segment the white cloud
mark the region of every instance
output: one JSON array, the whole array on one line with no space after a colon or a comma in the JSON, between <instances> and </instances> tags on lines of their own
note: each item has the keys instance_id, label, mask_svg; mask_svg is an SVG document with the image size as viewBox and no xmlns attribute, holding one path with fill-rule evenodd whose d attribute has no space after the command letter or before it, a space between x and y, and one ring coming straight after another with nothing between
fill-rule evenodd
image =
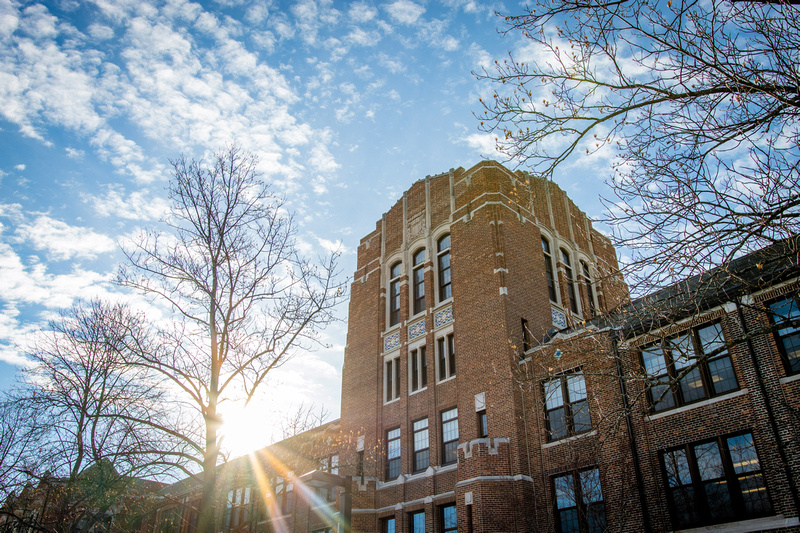
<instances>
[{"instance_id":1,"label":"white cloud","mask_svg":"<svg viewBox=\"0 0 800 533\"><path fill-rule=\"evenodd\" d=\"M497 154L496 149L495 135L486 133L480 134L475 133L467 136L462 139L462 142L466 144L471 148L479 152L483 156L488 156L490 157Z\"/></svg>"},{"instance_id":2,"label":"white cloud","mask_svg":"<svg viewBox=\"0 0 800 533\"><path fill-rule=\"evenodd\" d=\"M67 260L78 257L93 259L99 254L111 251L116 248L115 241L107 236L82 227L71 226L63 222L42 214L30 224L26 223L20 224L16 230L17 238L23 241L28 241L37 249L46 251L49 256L57 260Z\"/></svg>"},{"instance_id":3,"label":"white cloud","mask_svg":"<svg viewBox=\"0 0 800 533\"><path fill-rule=\"evenodd\" d=\"M409 25L416 23L425 11L425 8L409 0L397 0L386 7L391 17L398 22Z\"/></svg>"},{"instance_id":4,"label":"white cloud","mask_svg":"<svg viewBox=\"0 0 800 533\"><path fill-rule=\"evenodd\" d=\"M82 159L86 153L82 150L76 149L69 147L65 147L66 156L72 159Z\"/></svg>"},{"instance_id":5,"label":"white cloud","mask_svg":"<svg viewBox=\"0 0 800 533\"><path fill-rule=\"evenodd\" d=\"M132 220L160 220L169 209L169 205L165 199L159 196L153 196L146 190L132 192L128 194L119 186L110 185L106 193L102 195L84 195L82 199L93 207L97 216L110 217Z\"/></svg>"},{"instance_id":6,"label":"white cloud","mask_svg":"<svg viewBox=\"0 0 800 533\"><path fill-rule=\"evenodd\" d=\"M377 9L365 3L358 2L351 5L348 14L353 21L360 23L368 22L376 18L378 14Z\"/></svg>"},{"instance_id":7,"label":"white cloud","mask_svg":"<svg viewBox=\"0 0 800 533\"><path fill-rule=\"evenodd\" d=\"M26 169L26 165L24 164L18 164L14 166L14 169L19 171L23 171Z\"/></svg>"},{"instance_id":8,"label":"white cloud","mask_svg":"<svg viewBox=\"0 0 800 533\"><path fill-rule=\"evenodd\" d=\"M105 25L99 24L92 24L86 29L90 36L96 40L106 40L110 39L114 37L114 30L110 27Z\"/></svg>"}]
</instances>

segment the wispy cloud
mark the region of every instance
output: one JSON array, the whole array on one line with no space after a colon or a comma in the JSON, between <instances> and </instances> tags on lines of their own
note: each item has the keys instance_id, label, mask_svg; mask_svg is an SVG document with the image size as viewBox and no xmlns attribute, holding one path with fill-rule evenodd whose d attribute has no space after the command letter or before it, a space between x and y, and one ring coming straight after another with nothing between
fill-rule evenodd
<instances>
[{"instance_id":1,"label":"wispy cloud","mask_svg":"<svg viewBox=\"0 0 800 533\"><path fill-rule=\"evenodd\" d=\"M409 0L396 0L396 1L388 5L387 9L391 17L399 23L408 25L415 24L425 11L424 7Z\"/></svg>"},{"instance_id":2,"label":"wispy cloud","mask_svg":"<svg viewBox=\"0 0 800 533\"><path fill-rule=\"evenodd\" d=\"M19 240L29 242L36 249L45 251L51 259L60 260L69 260L75 258L83 258L94 259L99 255L116 249L115 241L107 236L82 227L71 226L62 221L54 219L45 215L40 215L33 222L20 224L16 229L15 235Z\"/></svg>"}]
</instances>

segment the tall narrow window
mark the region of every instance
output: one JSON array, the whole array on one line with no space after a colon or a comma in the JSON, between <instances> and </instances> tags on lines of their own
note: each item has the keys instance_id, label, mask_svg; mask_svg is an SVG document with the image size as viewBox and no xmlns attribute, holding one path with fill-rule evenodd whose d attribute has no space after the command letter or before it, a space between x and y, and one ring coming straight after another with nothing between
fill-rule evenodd
<instances>
[{"instance_id":1,"label":"tall narrow window","mask_svg":"<svg viewBox=\"0 0 800 533\"><path fill-rule=\"evenodd\" d=\"M401 264L400 262L393 264L390 270L389 299L389 326L392 326L400 322L400 286Z\"/></svg>"},{"instance_id":2,"label":"tall narrow window","mask_svg":"<svg viewBox=\"0 0 800 533\"><path fill-rule=\"evenodd\" d=\"M427 368L426 347L423 345L416 349L411 349L409 357L411 367L410 371L411 377L411 391L414 392L422 389L427 386Z\"/></svg>"},{"instance_id":3,"label":"tall narrow window","mask_svg":"<svg viewBox=\"0 0 800 533\"><path fill-rule=\"evenodd\" d=\"M395 526L395 520L394 516L389 518L385 518L381 520L381 533L396 533Z\"/></svg>"},{"instance_id":4,"label":"tall narrow window","mask_svg":"<svg viewBox=\"0 0 800 533\"><path fill-rule=\"evenodd\" d=\"M409 533L425 533L425 514L423 510L418 512L410 513L409 516Z\"/></svg>"},{"instance_id":5,"label":"tall narrow window","mask_svg":"<svg viewBox=\"0 0 800 533\"><path fill-rule=\"evenodd\" d=\"M391 359L386 360L384 369L385 385L385 401L388 402L399 398L400 394L400 357L396 357Z\"/></svg>"},{"instance_id":6,"label":"tall narrow window","mask_svg":"<svg viewBox=\"0 0 800 533\"><path fill-rule=\"evenodd\" d=\"M586 287L589 306L590 316L596 316L595 298L592 279L591 276L590 268L586 262L581 261L581 265L583 272L584 279Z\"/></svg>"},{"instance_id":7,"label":"tall narrow window","mask_svg":"<svg viewBox=\"0 0 800 533\"><path fill-rule=\"evenodd\" d=\"M552 302L557 302L556 290L553 265L549 241L542 236L542 245L545 262L545 270L547 281L549 297Z\"/></svg>"},{"instance_id":8,"label":"tall narrow window","mask_svg":"<svg viewBox=\"0 0 800 533\"><path fill-rule=\"evenodd\" d=\"M590 533L601 533L606 531L606 524L605 511L602 492L600 487L599 472L597 468L561 475L553 478L556 507L556 519L557 531L561 533L583 532Z\"/></svg>"},{"instance_id":9,"label":"tall narrow window","mask_svg":"<svg viewBox=\"0 0 800 533\"><path fill-rule=\"evenodd\" d=\"M419 472L429 467L429 442L428 419L425 418L420 420L413 422L413 472Z\"/></svg>"},{"instance_id":10,"label":"tall narrow window","mask_svg":"<svg viewBox=\"0 0 800 533\"><path fill-rule=\"evenodd\" d=\"M250 502L251 490L249 486L245 488L239 488L228 492L224 522L226 531L235 531L246 530L249 526L249 520Z\"/></svg>"},{"instance_id":11,"label":"tall narrow window","mask_svg":"<svg viewBox=\"0 0 800 533\"><path fill-rule=\"evenodd\" d=\"M772 302L768 305L771 321L779 327L775 332L777 344L789 373L795 373L800 372L800 327L797 323L800 319L800 304L797 297L789 297Z\"/></svg>"},{"instance_id":12,"label":"tall narrow window","mask_svg":"<svg viewBox=\"0 0 800 533\"><path fill-rule=\"evenodd\" d=\"M438 362L439 370L439 381L447 379L455 375L455 359L454 334L450 333L444 337L437 339Z\"/></svg>"},{"instance_id":13,"label":"tall narrow window","mask_svg":"<svg viewBox=\"0 0 800 533\"><path fill-rule=\"evenodd\" d=\"M415 315L424 311L425 309L425 297L424 272L425 250L421 248L413 257L413 314Z\"/></svg>"},{"instance_id":14,"label":"tall narrow window","mask_svg":"<svg viewBox=\"0 0 800 533\"><path fill-rule=\"evenodd\" d=\"M523 356L530 348L530 332L527 319L522 318L521 321L522 332L523 346Z\"/></svg>"},{"instance_id":15,"label":"tall narrow window","mask_svg":"<svg viewBox=\"0 0 800 533\"><path fill-rule=\"evenodd\" d=\"M452 296L451 287L450 251L450 235L448 234L438 240L437 248L439 293L439 301L444 301Z\"/></svg>"},{"instance_id":16,"label":"tall narrow window","mask_svg":"<svg viewBox=\"0 0 800 533\"><path fill-rule=\"evenodd\" d=\"M567 291L569 300L570 308L573 313L578 313L578 306L573 273L569 254L565 249L561 249L562 260L565 270L565 275L567 286Z\"/></svg>"},{"instance_id":17,"label":"tall narrow window","mask_svg":"<svg viewBox=\"0 0 800 533\"><path fill-rule=\"evenodd\" d=\"M582 372L571 372L545 382L544 386L548 440L552 441L591 430L591 420L588 406L585 382Z\"/></svg>"},{"instance_id":18,"label":"tall narrow window","mask_svg":"<svg viewBox=\"0 0 800 533\"><path fill-rule=\"evenodd\" d=\"M400 475L401 457L400 427L390 430L386 432L386 479L387 481L396 479Z\"/></svg>"},{"instance_id":19,"label":"tall narrow window","mask_svg":"<svg viewBox=\"0 0 800 533\"><path fill-rule=\"evenodd\" d=\"M488 437L488 425L487 414L485 409L484 409L477 412L478 422L478 434L479 438L484 438Z\"/></svg>"},{"instance_id":20,"label":"tall narrow window","mask_svg":"<svg viewBox=\"0 0 800 533\"><path fill-rule=\"evenodd\" d=\"M457 519L456 504L455 503L446 505L440 507L441 519L441 529L442 533L457 533L458 529Z\"/></svg>"},{"instance_id":21,"label":"tall narrow window","mask_svg":"<svg viewBox=\"0 0 800 533\"><path fill-rule=\"evenodd\" d=\"M459 440L458 419L458 412L456 408L441 412L442 428L442 464L445 465L453 463L457 461L457 449Z\"/></svg>"}]
</instances>

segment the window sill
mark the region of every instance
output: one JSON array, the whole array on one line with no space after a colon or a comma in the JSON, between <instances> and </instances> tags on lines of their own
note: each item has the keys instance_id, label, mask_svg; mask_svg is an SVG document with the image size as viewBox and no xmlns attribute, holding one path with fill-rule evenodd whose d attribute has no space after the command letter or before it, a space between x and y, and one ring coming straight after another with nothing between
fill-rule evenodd
<instances>
[{"instance_id":1,"label":"window sill","mask_svg":"<svg viewBox=\"0 0 800 533\"><path fill-rule=\"evenodd\" d=\"M452 376L437 381L437 384L440 384L448 382L455 379L456 377L456 375L452 375Z\"/></svg>"},{"instance_id":2,"label":"window sill","mask_svg":"<svg viewBox=\"0 0 800 533\"><path fill-rule=\"evenodd\" d=\"M796 374L789 375L784 377L779 380L781 384L791 383L792 382L800 380L800 373L796 373Z\"/></svg>"},{"instance_id":3,"label":"window sill","mask_svg":"<svg viewBox=\"0 0 800 533\"><path fill-rule=\"evenodd\" d=\"M671 415L686 412L701 407L748 394L749 390L746 388L702 401L667 410L649 415L645 417L645 421L652 421Z\"/></svg>"},{"instance_id":4,"label":"window sill","mask_svg":"<svg viewBox=\"0 0 800 533\"><path fill-rule=\"evenodd\" d=\"M399 401L400 399L400 397L387 401L385 401L383 405L388 405Z\"/></svg>"},{"instance_id":5,"label":"window sill","mask_svg":"<svg viewBox=\"0 0 800 533\"><path fill-rule=\"evenodd\" d=\"M385 336L396 331L400 329L402 324L402 321L390 326L385 330L384 329L383 335Z\"/></svg>"},{"instance_id":6,"label":"window sill","mask_svg":"<svg viewBox=\"0 0 800 533\"><path fill-rule=\"evenodd\" d=\"M576 435L565 437L561 439L543 444L540 448L545 449L550 448L564 443L574 441L583 438L597 435L597 429Z\"/></svg>"},{"instance_id":7,"label":"window sill","mask_svg":"<svg viewBox=\"0 0 800 533\"><path fill-rule=\"evenodd\" d=\"M409 396L412 396L423 392L427 390L427 384L426 386L417 390L409 392Z\"/></svg>"}]
</instances>

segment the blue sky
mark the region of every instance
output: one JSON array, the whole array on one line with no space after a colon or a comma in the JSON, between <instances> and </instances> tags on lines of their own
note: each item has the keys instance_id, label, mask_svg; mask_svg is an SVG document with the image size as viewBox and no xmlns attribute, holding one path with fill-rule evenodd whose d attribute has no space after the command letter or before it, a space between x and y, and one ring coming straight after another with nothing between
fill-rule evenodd
<instances>
[{"instance_id":1,"label":"blue sky","mask_svg":"<svg viewBox=\"0 0 800 533\"><path fill-rule=\"evenodd\" d=\"M340 246L344 253L342 265L345 276L353 273L357 243L414 181L458 166L468 167L493 154L493 136L477 131L478 97L491 96L493 88L470 74L512 50L522 57L536 53L516 36L501 37L495 11L516 12L520 5L457 0L438 3L415 0L348 2L305 1L244 3L236 0L199 3L181 1L111 0L22 3L0 0L0 280L0 386L8 386L22 358L22 348L58 309L92 296L131 298L112 283L121 258L118 243L142 228L155 226L167 206L165 188L169 175L169 160L181 154L198 158L234 141L260 157L262 173L297 215L299 245L310 254ZM326 329L324 340L332 346L293 360L263 392L261 409L275 414L301 401L321 403L338 417L340 379L346 323ZM591 217L601 213L597 195L610 170L604 155L568 166L555 179Z\"/></svg>"}]
</instances>

